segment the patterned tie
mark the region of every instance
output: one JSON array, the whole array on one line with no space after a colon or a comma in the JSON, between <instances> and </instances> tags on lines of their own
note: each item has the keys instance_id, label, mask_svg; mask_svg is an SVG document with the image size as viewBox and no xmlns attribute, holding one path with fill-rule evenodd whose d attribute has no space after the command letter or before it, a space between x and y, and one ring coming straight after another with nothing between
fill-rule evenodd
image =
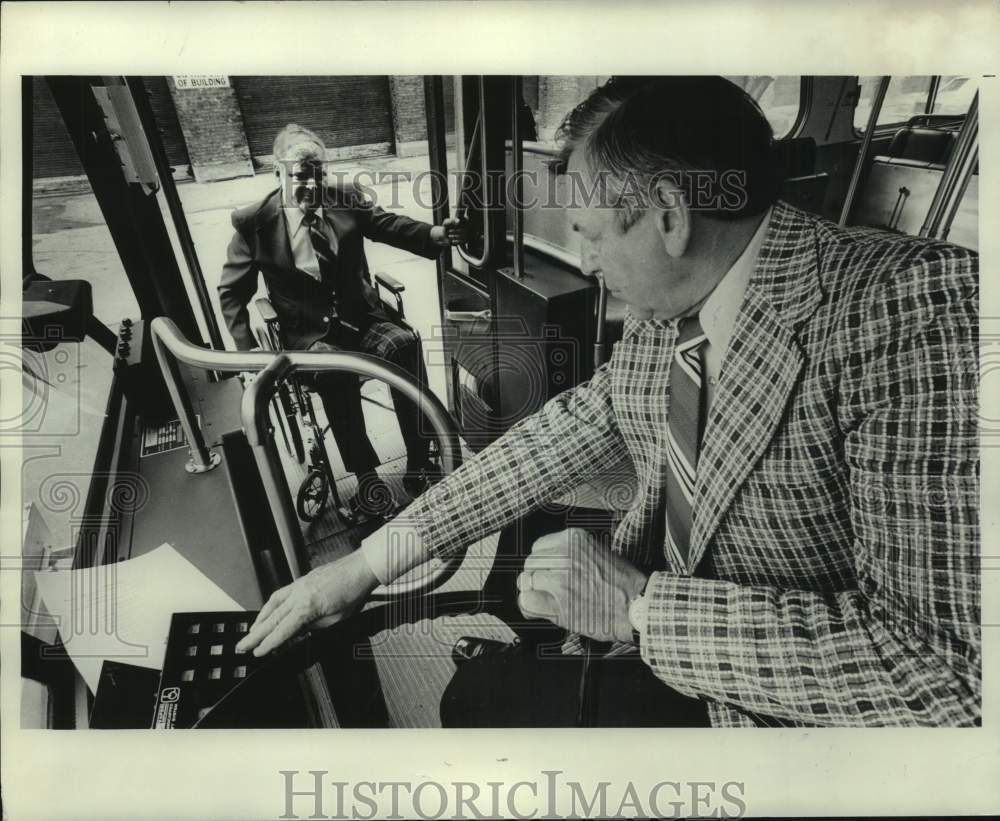
<instances>
[{"instance_id":1,"label":"patterned tie","mask_svg":"<svg viewBox=\"0 0 1000 821\"><path fill-rule=\"evenodd\" d=\"M670 370L670 402L668 423L666 500L667 536L673 553L685 564L689 553L693 501L704 406L702 346L707 339L696 317L681 320Z\"/></svg>"},{"instance_id":2,"label":"patterned tie","mask_svg":"<svg viewBox=\"0 0 1000 821\"><path fill-rule=\"evenodd\" d=\"M308 228L310 241L314 249L321 274L322 280L333 283L336 270L336 260L329 241L322 228L318 212L309 212L303 215L302 223Z\"/></svg>"}]
</instances>

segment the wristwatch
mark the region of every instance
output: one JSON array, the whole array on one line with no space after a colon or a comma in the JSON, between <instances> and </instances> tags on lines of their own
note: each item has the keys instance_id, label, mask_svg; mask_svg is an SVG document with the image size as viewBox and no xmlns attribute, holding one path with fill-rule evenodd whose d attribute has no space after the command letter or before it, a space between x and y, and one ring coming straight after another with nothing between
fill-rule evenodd
<instances>
[{"instance_id":1,"label":"wristwatch","mask_svg":"<svg viewBox=\"0 0 1000 821\"><path fill-rule=\"evenodd\" d=\"M633 643L639 647L641 636L646 627L648 615L648 601L645 596L645 592L649 582L648 577L646 583L641 591L635 596L630 601L628 609L628 617L632 630Z\"/></svg>"}]
</instances>

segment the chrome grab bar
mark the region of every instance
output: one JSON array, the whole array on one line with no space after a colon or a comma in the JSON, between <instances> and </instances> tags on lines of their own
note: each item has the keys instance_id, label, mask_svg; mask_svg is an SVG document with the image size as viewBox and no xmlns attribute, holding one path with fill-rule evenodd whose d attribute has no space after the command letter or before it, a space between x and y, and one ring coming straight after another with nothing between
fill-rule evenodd
<instances>
[{"instance_id":1,"label":"chrome grab bar","mask_svg":"<svg viewBox=\"0 0 1000 821\"><path fill-rule=\"evenodd\" d=\"M445 321L448 321L461 324L469 324L479 322L490 322L492 318L492 313L490 309L486 309L477 311L471 311L453 310L445 309L443 313Z\"/></svg>"},{"instance_id":2,"label":"chrome grab bar","mask_svg":"<svg viewBox=\"0 0 1000 821\"><path fill-rule=\"evenodd\" d=\"M259 371L259 375L245 390L241 406L242 423L269 495L276 501L275 519L284 552L293 578L299 578L308 567L302 535L272 433L268 407L280 382L294 372L346 371L385 382L415 404L436 431L443 473L451 473L461 465L461 449L456 426L447 410L433 394L424 390L400 367L369 355L341 352L240 352L205 349L190 343L172 320L158 316L150 324L153 345L170 394L189 442L193 466L188 468L193 474L211 470L221 459L207 447L179 372L178 361L198 368L228 373ZM433 572L409 582L381 587L372 596L382 598L424 592L440 585L454 574L464 557L464 550Z\"/></svg>"},{"instance_id":3,"label":"chrome grab bar","mask_svg":"<svg viewBox=\"0 0 1000 821\"><path fill-rule=\"evenodd\" d=\"M522 102L522 81L519 76L515 76L512 83L511 134L512 174L515 188L514 195L515 200L512 207L513 225L513 272L516 279L523 279L525 275L524 235L523 161L524 154L522 142L520 109Z\"/></svg>"},{"instance_id":4,"label":"chrome grab bar","mask_svg":"<svg viewBox=\"0 0 1000 821\"><path fill-rule=\"evenodd\" d=\"M485 86L484 79L481 75L478 80L480 104L479 113L470 144L470 152L465 171L467 176L470 172L472 153L471 148L479 135L480 163L482 171L481 182L483 187L484 197L488 197L487 140L485 105ZM468 265L475 268L483 268L490 258L491 248L490 225L489 215L484 209L483 230L483 251L481 257L477 258L469 254L461 245L456 246L459 254ZM458 214L462 211L468 209L459 209Z\"/></svg>"},{"instance_id":5,"label":"chrome grab bar","mask_svg":"<svg viewBox=\"0 0 1000 821\"><path fill-rule=\"evenodd\" d=\"M890 76L882 76L875 91L863 139L853 171L840 216L839 221L840 226L846 226L857 192L879 116L891 78Z\"/></svg>"},{"instance_id":6,"label":"chrome grab bar","mask_svg":"<svg viewBox=\"0 0 1000 821\"><path fill-rule=\"evenodd\" d=\"M972 100L965 119L924 221L918 236L946 240L970 180L978 162L978 90Z\"/></svg>"}]
</instances>

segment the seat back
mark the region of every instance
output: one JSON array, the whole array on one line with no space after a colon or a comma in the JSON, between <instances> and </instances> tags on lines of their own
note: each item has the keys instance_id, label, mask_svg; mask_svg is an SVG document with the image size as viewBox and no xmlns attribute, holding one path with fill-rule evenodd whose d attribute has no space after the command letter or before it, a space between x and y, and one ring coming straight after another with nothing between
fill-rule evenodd
<instances>
[{"instance_id":1,"label":"seat back","mask_svg":"<svg viewBox=\"0 0 1000 821\"><path fill-rule=\"evenodd\" d=\"M941 165L946 164L956 141L956 132L945 129L908 125L896 131L888 147L886 155L891 158Z\"/></svg>"}]
</instances>

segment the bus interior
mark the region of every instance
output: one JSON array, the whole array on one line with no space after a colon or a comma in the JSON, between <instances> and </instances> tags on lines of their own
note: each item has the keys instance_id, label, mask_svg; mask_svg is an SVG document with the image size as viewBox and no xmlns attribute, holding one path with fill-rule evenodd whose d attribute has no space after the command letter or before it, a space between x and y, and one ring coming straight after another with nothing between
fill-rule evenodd
<instances>
[{"instance_id":1,"label":"bus interior","mask_svg":"<svg viewBox=\"0 0 1000 821\"><path fill-rule=\"evenodd\" d=\"M284 353L264 292L251 306L260 352L237 352L221 320L215 289L231 230L228 213L274 187L273 168L262 154L249 175L206 183L192 178L179 156L176 120L163 103L166 86L176 98L179 78L47 76L22 78L23 411L16 423L23 442L21 726L47 728L150 727L158 677L122 675L103 704L73 662L73 640L56 626L42 601L35 573L111 567L169 544L244 610L257 611L277 587L356 548L382 522L346 516L343 503L357 482L341 461L322 410L296 375L313 367L348 368L361 375L366 425L382 464L378 472L402 499L403 446L391 411L390 387L415 398L436 435L436 466L446 475L561 391L586 381L620 337L626 306L581 272L577 246L559 201L558 118L606 77L424 76L407 114L420 124L420 144L384 145L381 156L332 155L331 166L344 172L401 171L417 181L395 202L393 184L370 178L380 204L434 224L460 212L471 227L470 239L432 262L368 243L370 265L387 308L419 334L429 380L424 388L361 356ZM359 613L277 653L255 688L238 689L198 717L198 727L435 727L442 692L455 668L451 650L460 636L559 644L562 631L524 618L516 608L514 582L526 545L543 532L573 525L609 529L629 502L629 464L623 461L508 529L474 544L455 563L432 563L377 593ZM941 239L976 250L978 245L977 78L952 76L730 77L756 98L773 126L784 181L782 200L834 222ZM61 151L78 173L45 177L39 172ZM285 78L287 95L310 78ZM256 126L273 136L284 121Z\"/></svg>"}]
</instances>

